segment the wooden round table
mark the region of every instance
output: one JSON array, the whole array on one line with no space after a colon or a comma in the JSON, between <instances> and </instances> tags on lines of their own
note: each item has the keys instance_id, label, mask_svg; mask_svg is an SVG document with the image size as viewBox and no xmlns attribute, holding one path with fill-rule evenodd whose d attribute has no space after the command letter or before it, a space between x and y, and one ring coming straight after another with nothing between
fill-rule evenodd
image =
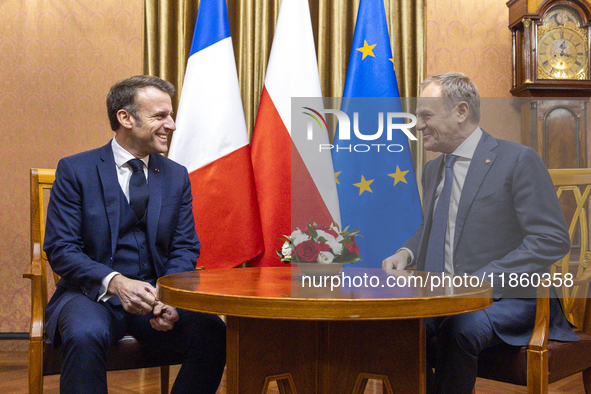
<instances>
[{"instance_id":1,"label":"wooden round table","mask_svg":"<svg viewBox=\"0 0 591 394\"><path fill-rule=\"evenodd\" d=\"M369 379L382 380L386 392L425 393L426 354L424 318L463 313L483 309L492 304L492 289L489 283L472 278L412 271L394 271L387 273L380 269L347 268L337 277L302 277L297 267L218 269L169 275L158 279L158 294L162 302L183 309L227 316L227 393L265 393L270 382L276 380L281 393L363 393Z\"/></svg>"}]
</instances>

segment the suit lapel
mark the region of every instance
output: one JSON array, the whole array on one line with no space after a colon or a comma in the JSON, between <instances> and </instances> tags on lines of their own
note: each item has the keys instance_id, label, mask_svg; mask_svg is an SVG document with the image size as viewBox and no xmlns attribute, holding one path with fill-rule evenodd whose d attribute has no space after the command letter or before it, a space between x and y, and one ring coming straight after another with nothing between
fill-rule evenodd
<instances>
[{"instance_id":1,"label":"suit lapel","mask_svg":"<svg viewBox=\"0 0 591 394\"><path fill-rule=\"evenodd\" d=\"M455 233L454 238L454 251L456 250L468 213L473 202L488 172L493 165L497 155L491 151L498 145L496 140L483 130L482 136L477 146L471 161L462 190L457 212ZM454 252L454 261L456 255Z\"/></svg>"},{"instance_id":2,"label":"suit lapel","mask_svg":"<svg viewBox=\"0 0 591 394\"><path fill-rule=\"evenodd\" d=\"M156 241L157 224L158 224L161 209L162 199L162 191L163 169L161 157L157 154L151 154L148 167L148 174L149 200L147 212L148 215L147 220L147 232L150 245L154 246Z\"/></svg>"},{"instance_id":3,"label":"suit lapel","mask_svg":"<svg viewBox=\"0 0 591 394\"><path fill-rule=\"evenodd\" d=\"M120 223L120 199L121 193L115 165L111 143L108 144L101 148L100 157L97 167L102 186L104 198L104 202L111 234L111 238L112 256L115 253L117 242Z\"/></svg>"}]
</instances>

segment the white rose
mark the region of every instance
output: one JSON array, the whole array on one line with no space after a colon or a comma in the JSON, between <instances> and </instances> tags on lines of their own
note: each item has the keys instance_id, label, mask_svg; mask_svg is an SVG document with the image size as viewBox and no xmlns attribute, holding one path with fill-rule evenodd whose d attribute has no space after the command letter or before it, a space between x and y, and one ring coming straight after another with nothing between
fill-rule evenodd
<instances>
[{"instance_id":1,"label":"white rose","mask_svg":"<svg viewBox=\"0 0 591 394\"><path fill-rule=\"evenodd\" d=\"M293 240L294 239L298 237L298 236L303 234L301 230L297 229L295 230L291 233L291 234L289 238Z\"/></svg>"},{"instance_id":2,"label":"white rose","mask_svg":"<svg viewBox=\"0 0 591 394\"><path fill-rule=\"evenodd\" d=\"M329 264L333 262L334 256L332 253L322 251L324 252L320 252L317 258L317 262L321 264Z\"/></svg>"},{"instance_id":3,"label":"white rose","mask_svg":"<svg viewBox=\"0 0 591 394\"><path fill-rule=\"evenodd\" d=\"M290 238L294 239L293 240L292 242L294 246L296 246L302 242L305 241L310 240L310 236L306 234L301 232L300 230L297 230L293 232Z\"/></svg>"},{"instance_id":4,"label":"white rose","mask_svg":"<svg viewBox=\"0 0 591 394\"><path fill-rule=\"evenodd\" d=\"M342 251L343 245L339 243L339 240L332 235L321 230L318 230L318 237L322 237L326 240L326 244L328 244L332 251L335 255L340 255ZM342 238L341 236L338 237Z\"/></svg>"},{"instance_id":5,"label":"white rose","mask_svg":"<svg viewBox=\"0 0 591 394\"><path fill-rule=\"evenodd\" d=\"M322 237L328 241L329 240L333 240L335 239L334 236L322 230L317 230L318 238Z\"/></svg>"},{"instance_id":6,"label":"white rose","mask_svg":"<svg viewBox=\"0 0 591 394\"><path fill-rule=\"evenodd\" d=\"M330 247L332 251L335 255L341 255L343 247L343 245L333 238L331 241L327 241L327 243Z\"/></svg>"},{"instance_id":7,"label":"white rose","mask_svg":"<svg viewBox=\"0 0 591 394\"><path fill-rule=\"evenodd\" d=\"M286 258L291 257L292 249L290 246L290 243L286 241L283 245L282 248L282 255Z\"/></svg>"}]
</instances>

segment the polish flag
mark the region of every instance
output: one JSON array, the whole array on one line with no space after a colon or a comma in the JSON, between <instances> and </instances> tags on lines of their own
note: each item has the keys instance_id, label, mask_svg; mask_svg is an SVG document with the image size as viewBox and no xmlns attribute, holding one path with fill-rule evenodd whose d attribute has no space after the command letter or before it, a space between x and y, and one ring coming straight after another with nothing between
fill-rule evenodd
<instances>
[{"instance_id":1,"label":"polish flag","mask_svg":"<svg viewBox=\"0 0 591 394\"><path fill-rule=\"evenodd\" d=\"M292 97L308 97L313 98L311 107L319 113L323 110L322 96L308 2L307 0L283 0L280 9L252 141L252 159L264 240L265 253L252 261L250 266L274 266L283 265L276 253L283 244L282 236L290 234L297 227L304 230L307 223L315 222L321 225L328 225L332 222L340 223L340 219L334 172L329 151L318 152L319 143L329 144L328 132L313 141L308 141L304 138L292 138ZM294 108L297 114L301 116L302 108Z\"/></svg>"},{"instance_id":2,"label":"polish flag","mask_svg":"<svg viewBox=\"0 0 591 394\"><path fill-rule=\"evenodd\" d=\"M193 210L197 231L202 247L198 264L210 268L222 268L235 267L259 255L263 250L262 235L246 126L241 99L225 0L201 0L190 55L188 62L176 120L177 129L173 134L168 157L188 168L193 196Z\"/></svg>"}]
</instances>

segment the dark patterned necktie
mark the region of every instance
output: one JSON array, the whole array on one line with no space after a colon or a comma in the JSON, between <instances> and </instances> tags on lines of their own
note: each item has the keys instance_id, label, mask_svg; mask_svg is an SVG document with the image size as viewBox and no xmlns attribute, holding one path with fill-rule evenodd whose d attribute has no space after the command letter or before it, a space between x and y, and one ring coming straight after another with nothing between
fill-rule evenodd
<instances>
[{"instance_id":1,"label":"dark patterned necktie","mask_svg":"<svg viewBox=\"0 0 591 394\"><path fill-rule=\"evenodd\" d=\"M434 272L444 272L445 258L445 245L447 225L449 216L449 209L451 193L453 181L453 166L458 156L448 155L446 159L444 185L440 194L435 211L428 244L425 265L425 271Z\"/></svg>"},{"instance_id":2,"label":"dark patterned necktie","mask_svg":"<svg viewBox=\"0 0 591 394\"><path fill-rule=\"evenodd\" d=\"M143 161L139 159L133 159L128 161L128 163L132 169L133 172L130 179L129 190L129 204L139 219L142 219L145 213L149 197L148 187L143 167L144 165Z\"/></svg>"}]
</instances>

